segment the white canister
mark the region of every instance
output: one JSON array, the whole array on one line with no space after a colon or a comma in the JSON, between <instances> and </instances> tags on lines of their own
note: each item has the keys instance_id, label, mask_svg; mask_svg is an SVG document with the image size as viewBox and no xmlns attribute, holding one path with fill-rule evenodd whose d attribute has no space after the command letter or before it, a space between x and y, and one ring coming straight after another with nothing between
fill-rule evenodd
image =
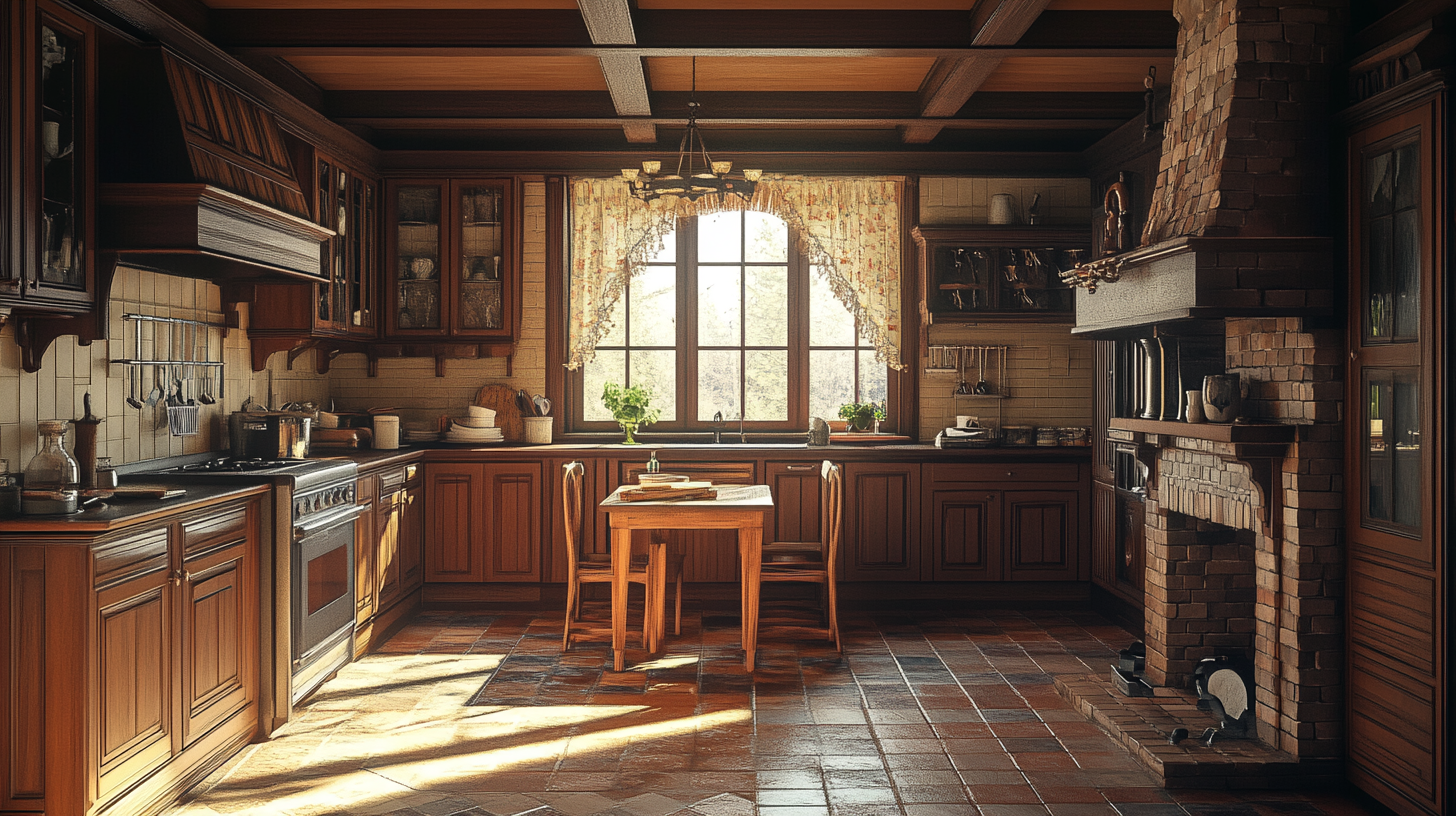
<instances>
[{"instance_id":1,"label":"white canister","mask_svg":"<svg viewBox=\"0 0 1456 816\"><path fill-rule=\"evenodd\" d=\"M374 417L373 424L373 444L376 449L391 450L399 448L400 432L400 417L391 415L379 415Z\"/></svg>"},{"instance_id":2,"label":"white canister","mask_svg":"<svg viewBox=\"0 0 1456 816\"><path fill-rule=\"evenodd\" d=\"M551 444L552 440L553 428L552 424L553 418L549 417L523 417L522 421L524 425L524 441L529 444Z\"/></svg>"},{"instance_id":3,"label":"white canister","mask_svg":"<svg viewBox=\"0 0 1456 816\"><path fill-rule=\"evenodd\" d=\"M1005 225L1014 224L1018 222L1013 206L1013 196L1008 193L1001 193L991 196L988 217L988 223L992 225Z\"/></svg>"}]
</instances>

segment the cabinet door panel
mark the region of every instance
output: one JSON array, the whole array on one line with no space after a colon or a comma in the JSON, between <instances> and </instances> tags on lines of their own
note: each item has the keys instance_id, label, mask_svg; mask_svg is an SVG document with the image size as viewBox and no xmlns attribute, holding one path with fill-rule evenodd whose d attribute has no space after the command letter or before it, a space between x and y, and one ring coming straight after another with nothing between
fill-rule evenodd
<instances>
[{"instance_id":1,"label":"cabinet door panel","mask_svg":"<svg viewBox=\"0 0 1456 816\"><path fill-rule=\"evenodd\" d=\"M820 540L821 462L768 462L766 466L767 479L774 496L774 510L770 513L766 541L812 542Z\"/></svg>"},{"instance_id":2,"label":"cabinet door panel","mask_svg":"<svg viewBox=\"0 0 1456 816\"><path fill-rule=\"evenodd\" d=\"M249 543L242 540L236 545L184 564L184 579L180 582L181 628L181 650L182 736L184 744L191 743L256 697L256 674L252 655L256 648L255 623L257 616Z\"/></svg>"},{"instance_id":3,"label":"cabinet door panel","mask_svg":"<svg viewBox=\"0 0 1456 816\"><path fill-rule=\"evenodd\" d=\"M490 557L488 581L540 581L540 556L541 470L538 464L488 466L486 472L489 512L488 542Z\"/></svg>"},{"instance_id":4,"label":"cabinet door panel","mask_svg":"<svg viewBox=\"0 0 1456 816\"><path fill-rule=\"evenodd\" d=\"M401 594L411 592L423 583L424 577L423 563L424 559L425 503L423 487L415 486L405 490L400 513L400 531L398 541L399 585Z\"/></svg>"},{"instance_id":5,"label":"cabinet door panel","mask_svg":"<svg viewBox=\"0 0 1456 816\"><path fill-rule=\"evenodd\" d=\"M405 490L395 490L388 493L382 493L376 503L374 534L375 547L374 556L374 578L376 586L376 611L383 611L401 594L399 539L403 522L403 513L406 499Z\"/></svg>"},{"instance_id":6,"label":"cabinet door panel","mask_svg":"<svg viewBox=\"0 0 1456 816\"><path fill-rule=\"evenodd\" d=\"M356 624L364 625L376 611L378 583L375 577L375 560L379 545L375 521L386 511L376 499L376 478L371 477L358 480L357 489L357 504L365 509L355 523L355 556L354 560L355 582Z\"/></svg>"},{"instance_id":7,"label":"cabinet door panel","mask_svg":"<svg viewBox=\"0 0 1456 816\"><path fill-rule=\"evenodd\" d=\"M1077 580L1079 570L1078 524L1079 514L1078 491L1019 491L1005 493L1005 522L1009 562L1008 577L1012 580Z\"/></svg>"},{"instance_id":8,"label":"cabinet door panel","mask_svg":"<svg viewBox=\"0 0 1456 816\"><path fill-rule=\"evenodd\" d=\"M845 563L844 575L847 580L889 580L912 581L920 580L919 545L919 492L920 466L916 464L880 463L848 463L845 468L846 496L844 525Z\"/></svg>"},{"instance_id":9,"label":"cabinet door panel","mask_svg":"<svg viewBox=\"0 0 1456 816\"><path fill-rule=\"evenodd\" d=\"M486 543L484 538L485 468L481 465L443 463L430 466L427 472L427 501L431 509L425 545L425 577L427 581L450 582L478 582L484 580Z\"/></svg>"},{"instance_id":10,"label":"cabinet door panel","mask_svg":"<svg viewBox=\"0 0 1456 816\"><path fill-rule=\"evenodd\" d=\"M171 712L173 663L167 656L172 653L171 598L165 571L159 571L100 592L97 623L97 684L93 692L99 735L99 788L103 796L167 762L173 751L174 720Z\"/></svg>"},{"instance_id":11,"label":"cabinet door panel","mask_svg":"<svg viewBox=\"0 0 1456 816\"><path fill-rule=\"evenodd\" d=\"M1002 572L1003 553L1000 522L1001 498L999 490L942 490L931 492L928 527L931 538L932 580L1000 580Z\"/></svg>"}]
</instances>

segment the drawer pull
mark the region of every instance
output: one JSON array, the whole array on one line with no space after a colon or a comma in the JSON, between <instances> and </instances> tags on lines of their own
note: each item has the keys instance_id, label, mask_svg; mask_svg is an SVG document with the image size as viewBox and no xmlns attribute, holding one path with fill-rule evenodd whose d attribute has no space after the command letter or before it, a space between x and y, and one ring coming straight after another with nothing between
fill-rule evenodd
<instances>
[{"instance_id":1,"label":"drawer pull","mask_svg":"<svg viewBox=\"0 0 1456 816\"><path fill-rule=\"evenodd\" d=\"M1014 471L1008 469L1007 474L1007 478L1014 478Z\"/></svg>"},{"instance_id":2,"label":"drawer pull","mask_svg":"<svg viewBox=\"0 0 1456 816\"><path fill-rule=\"evenodd\" d=\"M785 465L785 471L810 471L815 470L819 467L815 465Z\"/></svg>"}]
</instances>

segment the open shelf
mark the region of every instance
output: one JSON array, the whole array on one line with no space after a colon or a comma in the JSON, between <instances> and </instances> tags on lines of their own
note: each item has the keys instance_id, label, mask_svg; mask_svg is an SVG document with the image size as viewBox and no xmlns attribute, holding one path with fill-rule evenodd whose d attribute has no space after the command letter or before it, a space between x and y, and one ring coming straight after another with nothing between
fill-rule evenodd
<instances>
[{"instance_id":1,"label":"open shelf","mask_svg":"<svg viewBox=\"0 0 1456 816\"><path fill-rule=\"evenodd\" d=\"M1240 443L1286 443L1294 440L1297 426L1273 423L1252 423L1238 422L1231 424L1203 423L1190 424L1185 422L1150 420L1135 418L1111 418L1108 425L1110 429L1199 439L1217 442Z\"/></svg>"}]
</instances>

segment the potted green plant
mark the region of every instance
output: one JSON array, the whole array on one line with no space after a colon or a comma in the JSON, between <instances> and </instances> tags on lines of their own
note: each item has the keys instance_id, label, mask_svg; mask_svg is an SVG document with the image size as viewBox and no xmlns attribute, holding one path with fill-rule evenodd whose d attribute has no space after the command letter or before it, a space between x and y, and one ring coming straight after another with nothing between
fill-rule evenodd
<instances>
[{"instance_id":1,"label":"potted green plant","mask_svg":"<svg viewBox=\"0 0 1456 816\"><path fill-rule=\"evenodd\" d=\"M883 407L877 403L867 402L863 403L849 403L841 405L837 416L846 421L847 431L862 432L869 429L876 423L885 419L886 415Z\"/></svg>"},{"instance_id":2,"label":"potted green plant","mask_svg":"<svg viewBox=\"0 0 1456 816\"><path fill-rule=\"evenodd\" d=\"M642 387L625 388L609 381L604 387L602 402L625 433L626 437L623 444L638 444L632 435L642 426L650 425L659 419L660 409L650 406L652 395L651 391Z\"/></svg>"}]
</instances>

